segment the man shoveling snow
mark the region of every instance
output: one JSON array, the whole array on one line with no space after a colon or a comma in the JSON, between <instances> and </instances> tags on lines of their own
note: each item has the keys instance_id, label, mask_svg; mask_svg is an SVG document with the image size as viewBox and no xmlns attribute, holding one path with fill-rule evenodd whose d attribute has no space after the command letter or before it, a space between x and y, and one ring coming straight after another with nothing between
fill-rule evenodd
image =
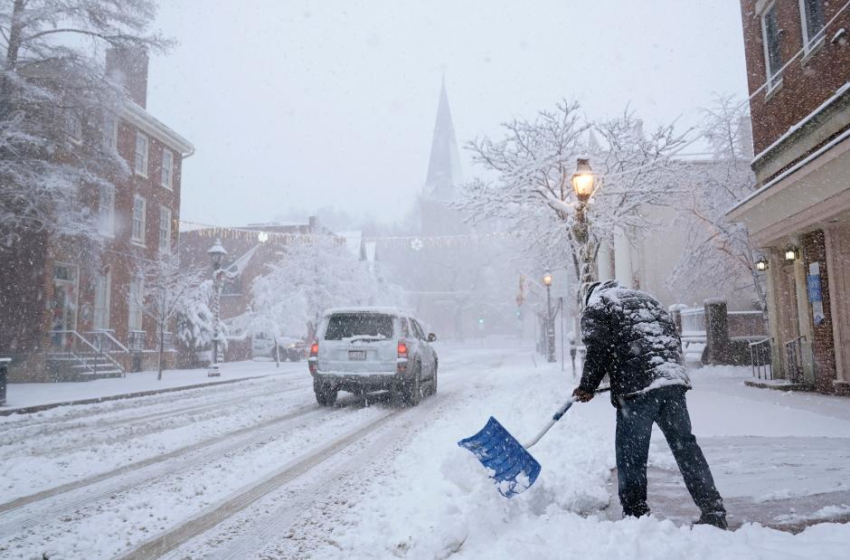
<instances>
[{"instance_id":1,"label":"man shoveling snow","mask_svg":"<svg viewBox=\"0 0 850 560\"><path fill-rule=\"evenodd\" d=\"M647 502L647 463L653 422L658 424L668 442L691 496L703 514L694 524L706 524L726 529L726 512L706 460L693 434L685 396L690 384L682 357L680 339L672 319L656 300L644 292L621 287L614 281L587 284L583 289L585 308L581 316L582 338L586 351L582 379L572 395L580 402L590 401L606 373L610 378L612 404L617 408L616 439L616 461L618 472L618 490L624 516L640 517L649 514Z\"/></svg>"}]
</instances>

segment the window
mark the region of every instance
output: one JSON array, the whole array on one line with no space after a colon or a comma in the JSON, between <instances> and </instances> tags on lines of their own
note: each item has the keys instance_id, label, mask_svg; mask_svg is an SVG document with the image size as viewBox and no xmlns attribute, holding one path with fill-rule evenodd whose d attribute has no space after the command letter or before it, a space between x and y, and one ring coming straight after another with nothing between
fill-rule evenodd
<instances>
[{"instance_id":1,"label":"window","mask_svg":"<svg viewBox=\"0 0 850 560\"><path fill-rule=\"evenodd\" d=\"M334 314L329 320L324 336L324 340L341 340L354 337L361 337L383 339L394 338L394 330L393 317L389 315L370 313L346 313L344 314Z\"/></svg>"},{"instance_id":2,"label":"window","mask_svg":"<svg viewBox=\"0 0 850 560\"><path fill-rule=\"evenodd\" d=\"M415 337L421 340L425 339L424 331L416 320L412 320L411 322L414 332Z\"/></svg>"},{"instance_id":3,"label":"window","mask_svg":"<svg viewBox=\"0 0 850 560\"><path fill-rule=\"evenodd\" d=\"M173 153L169 150L164 148L163 150L161 172L161 185L166 188L172 189L173 163Z\"/></svg>"},{"instance_id":4,"label":"window","mask_svg":"<svg viewBox=\"0 0 850 560\"><path fill-rule=\"evenodd\" d=\"M64 124L65 128L65 132L72 142L79 143L82 141L82 122L75 112L70 109L66 109L65 114L65 119Z\"/></svg>"},{"instance_id":5,"label":"window","mask_svg":"<svg viewBox=\"0 0 850 560\"><path fill-rule=\"evenodd\" d=\"M117 151L118 129L118 121L113 115L106 115L104 119L102 131L102 146L105 151Z\"/></svg>"},{"instance_id":6,"label":"window","mask_svg":"<svg viewBox=\"0 0 850 560\"><path fill-rule=\"evenodd\" d=\"M401 323L402 337L407 338L411 337L410 336L410 331L408 322L407 318L401 318Z\"/></svg>"},{"instance_id":7,"label":"window","mask_svg":"<svg viewBox=\"0 0 850 560\"><path fill-rule=\"evenodd\" d=\"M134 168L136 173L147 178L148 174L148 165L149 139L143 133L137 133L136 137L135 154L135 161Z\"/></svg>"},{"instance_id":8,"label":"window","mask_svg":"<svg viewBox=\"0 0 850 560\"><path fill-rule=\"evenodd\" d=\"M132 241L142 244L145 244L145 235L146 203L145 199L139 196L134 197L132 216Z\"/></svg>"},{"instance_id":9,"label":"window","mask_svg":"<svg viewBox=\"0 0 850 560\"><path fill-rule=\"evenodd\" d=\"M105 185L100 186L98 214L98 232L102 235L110 237L114 236L114 218L115 192L113 187Z\"/></svg>"},{"instance_id":10,"label":"window","mask_svg":"<svg viewBox=\"0 0 850 560\"><path fill-rule=\"evenodd\" d=\"M778 86L781 82L781 76L778 75L782 65L780 37L781 31L778 24L776 8L775 3L767 9L762 16L762 29L767 72L768 90Z\"/></svg>"},{"instance_id":11,"label":"window","mask_svg":"<svg viewBox=\"0 0 850 560\"><path fill-rule=\"evenodd\" d=\"M110 321L110 304L111 282L111 271L108 266L96 277L95 284L94 313L93 327L98 330L108 330Z\"/></svg>"},{"instance_id":12,"label":"window","mask_svg":"<svg viewBox=\"0 0 850 560\"><path fill-rule=\"evenodd\" d=\"M800 0L800 6L803 34L804 47L807 51L811 49L813 45L823 38L823 33L825 24L823 0Z\"/></svg>"},{"instance_id":13,"label":"window","mask_svg":"<svg viewBox=\"0 0 850 560\"><path fill-rule=\"evenodd\" d=\"M159 239L159 250L162 252L170 252L171 242L171 211L168 207L160 206Z\"/></svg>"},{"instance_id":14,"label":"window","mask_svg":"<svg viewBox=\"0 0 850 560\"><path fill-rule=\"evenodd\" d=\"M143 324L143 312L142 308L143 296L143 278L137 277L130 282L129 291L129 318L128 325L130 331L141 331Z\"/></svg>"}]
</instances>

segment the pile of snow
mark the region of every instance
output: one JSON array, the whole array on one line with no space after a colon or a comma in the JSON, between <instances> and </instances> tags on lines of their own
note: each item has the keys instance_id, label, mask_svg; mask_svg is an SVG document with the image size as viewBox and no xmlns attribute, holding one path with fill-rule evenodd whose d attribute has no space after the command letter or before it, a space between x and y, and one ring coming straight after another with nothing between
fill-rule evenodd
<instances>
[{"instance_id":1,"label":"pile of snow","mask_svg":"<svg viewBox=\"0 0 850 560\"><path fill-rule=\"evenodd\" d=\"M484 468L469 452L456 446L457 441L478 431L492 413L520 441L532 435L570 393L575 382L556 369L535 369L525 366L531 360L518 358L484 381L479 375L463 391L462 399L417 433L414 445L392 458L387 475L366 483L364 492L336 522L324 545L314 552L315 558L479 558L515 560L519 558L677 558L689 557L734 558L790 558L795 557L844 558L850 546L850 525L823 524L794 535L748 524L736 532L725 532L709 527L681 527L654 517L613 522L606 516L610 498L608 486L614 464L613 441L613 410L607 398L598 398L588 404L574 407L532 451L544 468L532 489L510 499L501 497Z\"/></svg>"}]
</instances>

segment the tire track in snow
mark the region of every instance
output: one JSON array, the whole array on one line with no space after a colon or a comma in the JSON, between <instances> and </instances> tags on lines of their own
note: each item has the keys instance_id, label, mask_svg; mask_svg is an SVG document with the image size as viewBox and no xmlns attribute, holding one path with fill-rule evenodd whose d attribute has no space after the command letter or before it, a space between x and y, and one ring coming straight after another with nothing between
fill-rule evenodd
<instances>
[{"instance_id":1,"label":"tire track in snow","mask_svg":"<svg viewBox=\"0 0 850 560\"><path fill-rule=\"evenodd\" d=\"M371 434L376 429L404 413L406 409L398 409L390 412L385 415L373 420L305 457L290 464L275 473L239 492L228 500L144 543L133 551L121 557L122 560L136 560L157 559L195 537L202 534L248 507L265 496L309 471L313 468Z\"/></svg>"},{"instance_id":2,"label":"tire track in snow","mask_svg":"<svg viewBox=\"0 0 850 560\"><path fill-rule=\"evenodd\" d=\"M203 405L192 405L179 409L169 409L154 413L148 412L142 415L116 419L112 421L96 420L96 417L127 412L139 409L166 406L178 401L209 399L210 395L204 388L189 390L194 394L167 393L151 401L152 396L108 402L113 405L106 410L80 410L68 411L67 419L51 417L32 421L28 417L20 422L0 423L0 447L12 444L24 437L48 436L70 430L112 426L161 414L175 414L194 406L207 406L208 402ZM209 387L216 393L224 393L225 398L218 402L222 404L248 397L268 393L268 388L260 389L249 387L241 397L233 397L233 388ZM266 383L303 377L302 372L289 372L267 376ZM95 419L95 423L90 424L85 421Z\"/></svg>"},{"instance_id":3,"label":"tire track in snow","mask_svg":"<svg viewBox=\"0 0 850 560\"><path fill-rule=\"evenodd\" d=\"M274 508L273 514L262 515L260 521L252 517L245 529L237 528L234 532L241 532L219 550L206 548L201 552L180 548L185 544L235 516L258 501L279 490L288 483L335 455L352 446L357 441L352 441L342 448L338 448L320 461L312 462L309 468L273 485L262 484L264 493L257 495L252 494L250 501L240 500L240 494L230 500L239 504L238 509L225 503L210 510L201 516L206 518L206 522L185 522L187 530L173 529L164 535L149 542L132 553L125 556L122 560L141 560L149 558L181 558L201 556L222 559L242 559L262 548L272 539L279 536L294 523L307 507L317 499L328 495L346 479L366 470L377 461L413 438L423 420L462 396L461 392L451 389L468 381L459 370L446 381L445 374L440 376L444 391L425 399L416 408L397 411L382 419L388 421L396 418L397 414L405 412L400 423L387 432L378 434L375 440L356 452L356 461L346 461L333 467L316 482L295 491L293 496L287 496L283 506ZM365 440L376 431L381 425L362 428L357 433L365 431L357 440ZM459 360L455 367L465 365L478 360ZM490 362L489 367L498 368L500 362Z\"/></svg>"},{"instance_id":4,"label":"tire track in snow","mask_svg":"<svg viewBox=\"0 0 850 560\"><path fill-rule=\"evenodd\" d=\"M54 520L83 506L119 492L125 491L156 479L198 466L241 448L248 447L273 435L285 435L280 430L281 425L302 420L312 414L326 414L325 410L316 405L308 405L257 425L247 427L187 446L103 473L0 504L0 534L10 535L36 525ZM203 453L172 465L174 460L202 451ZM40 503L59 497L60 498L38 507ZM19 515L19 510L28 509L25 515ZM156 467L147 472L143 472L150 467ZM12 518L4 522L2 518Z\"/></svg>"},{"instance_id":5,"label":"tire track in snow","mask_svg":"<svg viewBox=\"0 0 850 560\"><path fill-rule=\"evenodd\" d=\"M114 433L115 429L128 428L143 424L220 409L227 406L239 403L246 403L252 399L266 396L272 399L279 395L303 390L309 388L313 383L307 383L284 389L277 390L273 393L269 392L268 388L243 394L210 404L196 405L174 410L153 413L101 423L89 427L90 433L86 433L86 447L93 445L107 445L117 442L125 442L135 438L148 436L181 426L165 425L153 425L150 429L127 432ZM40 451L31 452L32 456L54 457L59 456L68 451L77 451L81 448L78 442L72 442L64 446L52 446ZM110 431L105 438L95 439L96 435L103 431ZM56 433L51 433L44 437L53 437ZM60 431L64 431L73 427L64 427Z\"/></svg>"},{"instance_id":6,"label":"tire track in snow","mask_svg":"<svg viewBox=\"0 0 850 560\"><path fill-rule=\"evenodd\" d=\"M251 556L282 536L302 517L312 504L336 494L339 489L348 485L350 480L357 480L361 472L373 476L375 464L406 445L415 437L423 420L457 400L461 395L455 392L447 392L428 399L403 417L403 422L380 434L371 442L356 452L352 458L324 473L318 481L297 490L291 495L281 500L284 504L258 520L252 519L246 528L224 545L205 548L201 551L191 550L177 550L166 558L173 559L199 556L217 560L241 560ZM345 499L345 492L339 497Z\"/></svg>"}]
</instances>

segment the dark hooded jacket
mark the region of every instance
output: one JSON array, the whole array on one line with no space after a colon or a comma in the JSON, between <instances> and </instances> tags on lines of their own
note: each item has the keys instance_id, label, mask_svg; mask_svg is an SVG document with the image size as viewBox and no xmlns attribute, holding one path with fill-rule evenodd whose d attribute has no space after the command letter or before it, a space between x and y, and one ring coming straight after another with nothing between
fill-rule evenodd
<instances>
[{"instance_id":1,"label":"dark hooded jacket","mask_svg":"<svg viewBox=\"0 0 850 560\"><path fill-rule=\"evenodd\" d=\"M584 391L593 392L607 373L610 377L612 401L616 407L620 399L631 398L662 386L679 385L687 389L690 385L682 356L680 336L671 317L655 299L645 292L621 287L614 280L591 287L586 296L585 308L581 318L582 339L586 349L582 378L579 387Z\"/></svg>"}]
</instances>

